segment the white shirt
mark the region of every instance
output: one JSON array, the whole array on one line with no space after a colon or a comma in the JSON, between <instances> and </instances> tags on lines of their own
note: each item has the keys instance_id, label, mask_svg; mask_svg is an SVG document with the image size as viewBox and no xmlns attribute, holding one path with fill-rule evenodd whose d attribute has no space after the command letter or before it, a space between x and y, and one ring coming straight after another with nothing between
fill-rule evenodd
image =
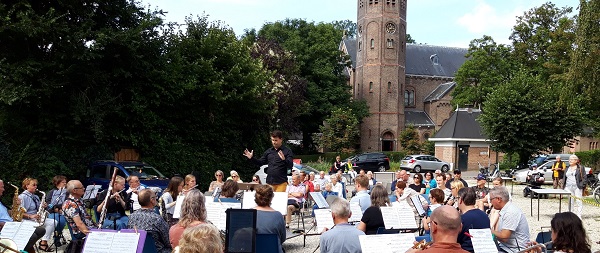
<instances>
[{"instance_id":1,"label":"white shirt","mask_svg":"<svg viewBox=\"0 0 600 253\"><path fill-rule=\"evenodd\" d=\"M126 192L127 194L131 193L131 201L133 201L132 207L134 211L140 209L141 207L138 200L138 194L134 193L133 194L133 190L137 190L137 192L141 191L141 190L145 189L145 187L140 185L140 186L136 188L132 188L130 187Z\"/></svg>"}]
</instances>

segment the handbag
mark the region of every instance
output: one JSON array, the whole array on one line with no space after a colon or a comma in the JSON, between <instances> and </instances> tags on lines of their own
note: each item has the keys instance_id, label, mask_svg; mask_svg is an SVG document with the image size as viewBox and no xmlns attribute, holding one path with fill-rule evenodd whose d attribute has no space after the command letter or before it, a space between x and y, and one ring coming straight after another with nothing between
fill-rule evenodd
<instances>
[{"instance_id":1,"label":"handbag","mask_svg":"<svg viewBox=\"0 0 600 253\"><path fill-rule=\"evenodd\" d=\"M583 183L582 195L583 197L591 195L590 194L587 186L587 182L586 179L583 178L583 174L585 170L584 171L583 166L579 166L578 164L578 169L580 170L580 174L582 185Z\"/></svg>"}]
</instances>

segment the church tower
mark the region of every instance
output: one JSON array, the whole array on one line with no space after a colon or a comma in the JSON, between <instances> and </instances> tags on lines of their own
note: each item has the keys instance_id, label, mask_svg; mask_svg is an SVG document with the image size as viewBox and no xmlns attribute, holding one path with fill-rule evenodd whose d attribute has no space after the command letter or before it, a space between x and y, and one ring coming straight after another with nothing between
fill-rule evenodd
<instances>
[{"instance_id":1,"label":"church tower","mask_svg":"<svg viewBox=\"0 0 600 253\"><path fill-rule=\"evenodd\" d=\"M404 92L406 52L406 0L358 0L356 74L353 90L354 99L364 99L369 106L371 115L363 120L361 127L361 150L366 152L377 151L394 151L398 150L397 136L404 127Z\"/></svg>"}]
</instances>

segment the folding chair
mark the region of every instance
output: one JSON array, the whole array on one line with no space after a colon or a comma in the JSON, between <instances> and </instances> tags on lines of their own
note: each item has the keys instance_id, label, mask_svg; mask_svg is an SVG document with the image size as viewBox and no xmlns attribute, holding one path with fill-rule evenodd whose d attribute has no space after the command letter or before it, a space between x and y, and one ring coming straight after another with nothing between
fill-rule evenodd
<instances>
[{"instance_id":1,"label":"folding chair","mask_svg":"<svg viewBox=\"0 0 600 253\"><path fill-rule=\"evenodd\" d=\"M277 234L256 234L256 237L255 252L279 252L281 247L282 247L279 241L279 238Z\"/></svg>"},{"instance_id":2,"label":"folding chair","mask_svg":"<svg viewBox=\"0 0 600 253\"><path fill-rule=\"evenodd\" d=\"M541 230L536 236L536 237L535 241L540 244L544 244L551 241L551 232L550 227L546 227L542 226L541 229ZM552 243L546 245L547 250L553 249L552 248ZM545 231L544 230L544 229L549 229Z\"/></svg>"}]
</instances>

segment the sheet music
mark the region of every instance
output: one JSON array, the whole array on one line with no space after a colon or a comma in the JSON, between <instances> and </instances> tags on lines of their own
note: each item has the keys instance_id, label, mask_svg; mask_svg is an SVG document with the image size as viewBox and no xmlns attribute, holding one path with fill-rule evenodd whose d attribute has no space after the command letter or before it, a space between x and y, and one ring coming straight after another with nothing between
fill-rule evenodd
<instances>
[{"instance_id":1,"label":"sheet music","mask_svg":"<svg viewBox=\"0 0 600 253\"><path fill-rule=\"evenodd\" d=\"M380 207L384 221L386 229L414 229L418 228L415 221L414 214L411 207L406 203L397 206L389 207Z\"/></svg>"},{"instance_id":2,"label":"sheet music","mask_svg":"<svg viewBox=\"0 0 600 253\"><path fill-rule=\"evenodd\" d=\"M362 214L362 210L359 204L355 202L354 203L350 203L350 209L352 213L351 217L349 218L349 222L357 222L361 221L363 213Z\"/></svg>"},{"instance_id":3,"label":"sheet music","mask_svg":"<svg viewBox=\"0 0 600 253\"><path fill-rule=\"evenodd\" d=\"M334 226L334 222L332 216L331 210L329 209L316 209L314 210L315 214L315 219L317 226L317 232L321 232L326 228L330 229Z\"/></svg>"},{"instance_id":4,"label":"sheet music","mask_svg":"<svg viewBox=\"0 0 600 253\"><path fill-rule=\"evenodd\" d=\"M19 250L23 250L27 244L31 236L34 232L38 223L31 221L25 220L21 222L6 222L1 232L0 231L0 236L4 238L8 238L14 241L17 245Z\"/></svg>"},{"instance_id":5,"label":"sheet music","mask_svg":"<svg viewBox=\"0 0 600 253\"><path fill-rule=\"evenodd\" d=\"M288 196L287 192L274 192L274 197L271 203L271 207L277 211L279 211L282 215L286 215L287 213L287 196ZM255 191L247 192L248 191L244 192L244 196L242 202L242 208L245 209L251 209L257 206L255 200Z\"/></svg>"},{"instance_id":6,"label":"sheet music","mask_svg":"<svg viewBox=\"0 0 600 253\"><path fill-rule=\"evenodd\" d=\"M207 220L214 224L219 230L226 230L226 221L225 208L217 202L218 203L212 202L207 202L206 204Z\"/></svg>"},{"instance_id":7,"label":"sheet music","mask_svg":"<svg viewBox=\"0 0 600 253\"><path fill-rule=\"evenodd\" d=\"M414 234L404 233L400 233L396 234L391 234L369 235L360 235L359 239L361 247L363 253L403 253L412 247L415 240Z\"/></svg>"},{"instance_id":8,"label":"sheet music","mask_svg":"<svg viewBox=\"0 0 600 253\"><path fill-rule=\"evenodd\" d=\"M123 252L136 252L139 240L139 234L135 233L121 233L113 232L95 231L91 231L88 235L85 242L85 246L82 253L100 253Z\"/></svg>"},{"instance_id":9,"label":"sheet music","mask_svg":"<svg viewBox=\"0 0 600 253\"><path fill-rule=\"evenodd\" d=\"M469 233L472 237L471 239L473 247L475 253L494 253L498 252L498 250L495 243L494 243L490 229L469 229Z\"/></svg>"},{"instance_id":10,"label":"sheet music","mask_svg":"<svg viewBox=\"0 0 600 253\"><path fill-rule=\"evenodd\" d=\"M83 199L91 199L96 198L97 195L99 191L102 187L101 185L88 185L85 190L85 192L82 198Z\"/></svg>"},{"instance_id":11,"label":"sheet music","mask_svg":"<svg viewBox=\"0 0 600 253\"><path fill-rule=\"evenodd\" d=\"M420 200L420 195L415 195L411 197L411 200L417 211L417 212L420 216L424 216L426 213Z\"/></svg>"},{"instance_id":12,"label":"sheet music","mask_svg":"<svg viewBox=\"0 0 600 253\"><path fill-rule=\"evenodd\" d=\"M173 218L178 219L180 218L181 213L181 209L183 202L184 198L185 200L185 195L179 195L177 198L174 211L173 214Z\"/></svg>"},{"instance_id":13,"label":"sheet music","mask_svg":"<svg viewBox=\"0 0 600 253\"><path fill-rule=\"evenodd\" d=\"M328 204L323 196L320 192L310 192L309 194L315 202L318 208L329 208L329 204Z\"/></svg>"}]
</instances>

